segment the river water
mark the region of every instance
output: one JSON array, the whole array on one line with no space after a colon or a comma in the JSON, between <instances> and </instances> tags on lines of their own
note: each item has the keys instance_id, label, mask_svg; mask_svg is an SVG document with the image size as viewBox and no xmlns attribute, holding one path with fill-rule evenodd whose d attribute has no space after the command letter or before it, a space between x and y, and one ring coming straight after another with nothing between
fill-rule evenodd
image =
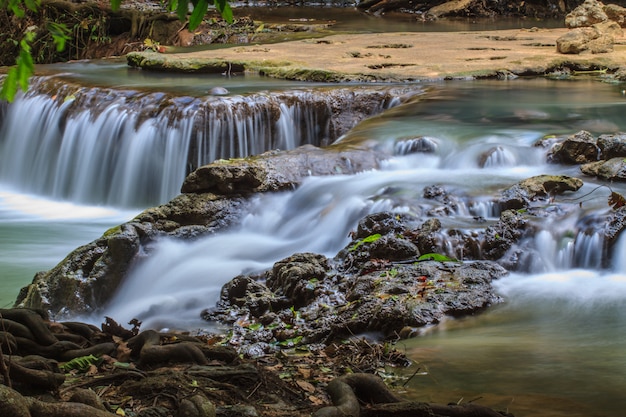
<instances>
[{"instance_id":1,"label":"river water","mask_svg":"<svg viewBox=\"0 0 626 417\"><path fill-rule=\"evenodd\" d=\"M276 261L295 252L312 251L332 256L348 242L348 233L364 214L384 210L417 212L432 204L421 197L425 185L443 185L466 202L454 215L440 219L445 226L476 228L473 218L480 215L492 223L498 216L489 201L503 188L536 174L557 173L580 176L577 167L546 165L544 152L532 144L546 134L572 134L584 128L596 135L626 130L624 89L592 80L558 81L542 79L521 79L505 81L452 82L423 85L429 91L426 99L395 107L360 124L341 140L391 148L418 136L426 136L436 152L429 154L398 155L380 170L357 175L309 179L298 191L257 197L256 205L238 229L193 243L164 241L152 248L154 256L137 266L112 303L99 316L84 318L98 324L106 314L121 322L139 316L147 328L213 328L198 318L199 311L215 303L221 285L237 274L266 268ZM624 246L618 244L609 269L599 268L600 242L577 236L578 219L607 213L609 190L593 179L584 178L585 187L568 197L577 202L559 224L549 224L530 244L540 249L531 270L512 273L495 284L505 302L475 317L446 321L439 326L425 329L421 337L398 343L417 363L407 372L411 377L406 395L419 400L446 402L472 401L510 411L517 416L620 416L626 405L626 320L626 267L623 260ZM51 268L71 250L135 215L141 209L112 201L105 205L83 205L28 193L0 177L0 305L8 306L37 271ZM262 87L265 80L251 79L251 93L263 88L302 88L286 84ZM126 71L117 63L93 63L110 71ZM478 162L484 153L494 149L493 158L483 166ZM9 139L0 136L0 158L10 158L2 147ZM245 81L236 90L237 95L246 93ZM614 190L624 193L623 185L611 184Z\"/></svg>"}]
</instances>

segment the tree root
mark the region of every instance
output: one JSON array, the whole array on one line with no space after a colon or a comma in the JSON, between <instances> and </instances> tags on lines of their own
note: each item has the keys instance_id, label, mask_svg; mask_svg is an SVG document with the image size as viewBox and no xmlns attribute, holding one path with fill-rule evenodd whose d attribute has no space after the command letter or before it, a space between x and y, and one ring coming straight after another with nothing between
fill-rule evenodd
<instances>
[{"instance_id":1,"label":"tree root","mask_svg":"<svg viewBox=\"0 0 626 417\"><path fill-rule=\"evenodd\" d=\"M115 415L108 412L82 403L70 402L45 402L29 397L24 397L18 392L4 385L0 385L0 402L3 408L3 415L14 417L83 417L87 416L94 417L111 417Z\"/></svg>"},{"instance_id":2,"label":"tree root","mask_svg":"<svg viewBox=\"0 0 626 417\"><path fill-rule=\"evenodd\" d=\"M377 376L370 374L357 373L343 376L335 379L328 384L327 390L333 402L333 406L324 407L314 413L312 417L461 417L493 417L512 416L509 414L495 411L487 407L473 404L449 405L443 405L404 401L395 396ZM361 408L361 403L371 404Z\"/></svg>"},{"instance_id":3,"label":"tree root","mask_svg":"<svg viewBox=\"0 0 626 417\"><path fill-rule=\"evenodd\" d=\"M138 364L142 367L147 367L160 364L175 363L193 363L201 365L208 365L208 361L201 350L196 343L186 342L167 344L161 344L161 336L158 332L151 330L147 330L128 340L128 347L131 348L131 355L138 358Z\"/></svg>"}]
</instances>

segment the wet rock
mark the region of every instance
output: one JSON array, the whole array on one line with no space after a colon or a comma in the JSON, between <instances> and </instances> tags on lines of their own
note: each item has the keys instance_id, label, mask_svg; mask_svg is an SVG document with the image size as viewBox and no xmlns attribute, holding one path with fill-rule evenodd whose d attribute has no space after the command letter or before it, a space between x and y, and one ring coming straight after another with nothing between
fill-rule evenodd
<instances>
[{"instance_id":1,"label":"wet rock","mask_svg":"<svg viewBox=\"0 0 626 417\"><path fill-rule=\"evenodd\" d=\"M507 210L502 213L497 223L488 227L484 233L482 252L483 259L498 260L504 256L508 250L512 248L526 232L528 221L523 215L513 210Z\"/></svg>"},{"instance_id":2,"label":"wet rock","mask_svg":"<svg viewBox=\"0 0 626 417\"><path fill-rule=\"evenodd\" d=\"M88 244L76 249L51 270L36 274L32 283L21 289L14 306L33 308L46 310L54 317L59 319L70 313L74 315L95 312L109 301L135 261L140 258L152 242L164 236L188 236L199 237L227 227L239 218L246 201L238 197L227 199L206 193L182 195L163 205L145 210L131 221L108 230L103 236Z\"/></svg>"},{"instance_id":3,"label":"wet rock","mask_svg":"<svg viewBox=\"0 0 626 417\"><path fill-rule=\"evenodd\" d=\"M413 233L412 238L418 248L420 254L432 253L437 252L442 252L443 250L441 243L440 234L442 227L439 219L434 218L426 220L423 225Z\"/></svg>"},{"instance_id":4,"label":"wet rock","mask_svg":"<svg viewBox=\"0 0 626 417\"><path fill-rule=\"evenodd\" d=\"M597 145L595 137L590 133L586 131L580 131L575 134L570 136L554 145L548 155L551 162L565 163L570 164L579 164L588 162L597 161L599 156L600 150Z\"/></svg>"},{"instance_id":5,"label":"wet rock","mask_svg":"<svg viewBox=\"0 0 626 417\"><path fill-rule=\"evenodd\" d=\"M369 249L370 257L378 259L383 259L393 261L416 259L419 254L418 247L409 240L390 235L386 235L377 240L370 245Z\"/></svg>"},{"instance_id":6,"label":"wet rock","mask_svg":"<svg viewBox=\"0 0 626 417\"><path fill-rule=\"evenodd\" d=\"M414 138L402 138L397 140L394 144L394 155L407 155L417 153L434 153L439 146L437 140L434 138L423 136L419 136Z\"/></svg>"},{"instance_id":7,"label":"wet rock","mask_svg":"<svg viewBox=\"0 0 626 417\"><path fill-rule=\"evenodd\" d=\"M293 306L300 307L309 303L315 296L315 290L319 281L323 281L329 268L326 256L309 253L301 253L292 256L274 264L271 273L267 279L267 284L268 288L277 294L288 298Z\"/></svg>"},{"instance_id":8,"label":"wet rock","mask_svg":"<svg viewBox=\"0 0 626 417\"><path fill-rule=\"evenodd\" d=\"M253 278L246 276L237 276L223 286L220 295L219 305L224 306L232 306L241 307L245 306L253 315L260 316L270 310L272 305L278 305L279 302L275 296L268 290L266 286L259 283ZM237 314L233 314L233 321L234 321ZM226 321L223 317L221 321Z\"/></svg>"},{"instance_id":9,"label":"wet rock","mask_svg":"<svg viewBox=\"0 0 626 417\"><path fill-rule=\"evenodd\" d=\"M362 239L375 234L379 234L383 235L391 233L399 233L406 229L406 224L409 222L417 222L417 219L404 213L382 212L378 212L367 216L360 220L357 226L357 230L353 235L353 239Z\"/></svg>"},{"instance_id":10,"label":"wet rock","mask_svg":"<svg viewBox=\"0 0 626 417\"><path fill-rule=\"evenodd\" d=\"M228 89L227 89L223 87L217 86L208 90L208 94L215 95L217 96L226 95L230 93Z\"/></svg>"},{"instance_id":11,"label":"wet rock","mask_svg":"<svg viewBox=\"0 0 626 417\"><path fill-rule=\"evenodd\" d=\"M188 176L182 186L182 193L202 193L209 192L225 195L284 190L297 186L305 177L313 175L352 174L366 170L378 168L380 159L387 157L383 155L375 155L372 151L365 149L349 149L343 150L338 147L330 147L322 149L310 145L306 145L291 151L279 152L268 152L257 156L241 159L221 160L199 168Z\"/></svg>"},{"instance_id":12,"label":"wet rock","mask_svg":"<svg viewBox=\"0 0 626 417\"><path fill-rule=\"evenodd\" d=\"M623 157L613 158L605 161L601 161L585 164L581 166L581 172L587 175L593 176L607 180L614 181L626 181L626 163Z\"/></svg>"},{"instance_id":13,"label":"wet rock","mask_svg":"<svg viewBox=\"0 0 626 417\"><path fill-rule=\"evenodd\" d=\"M567 28L579 28L592 26L594 24L606 21L608 17L604 10L604 4L596 0L585 0L585 1L565 16L565 24Z\"/></svg>"},{"instance_id":14,"label":"wet rock","mask_svg":"<svg viewBox=\"0 0 626 417\"><path fill-rule=\"evenodd\" d=\"M604 233L610 245L613 245L617 239L626 227L626 206L625 206L618 209L612 213L607 220L605 228Z\"/></svg>"},{"instance_id":15,"label":"wet rock","mask_svg":"<svg viewBox=\"0 0 626 417\"><path fill-rule=\"evenodd\" d=\"M597 140L597 145L600 151L601 159L609 159L617 157L626 157L626 133L618 133L616 134L604 134L599 136Z\"/></svg>"},{"instance_id":16,"label":"wet rock","mask_svg":"<svg viewBox=\"0 0 626 417\"><path fill-rule=\"evenodd\" d=\"M519 183L514 185L503 191L501 196L498 202L503 210L524 208L530 206L532 202L545 199L569 191L575 191L581 188L583 184L582 180L573 177L554 175L540 175L523 180Z\"/></svg>"}]
</instances>

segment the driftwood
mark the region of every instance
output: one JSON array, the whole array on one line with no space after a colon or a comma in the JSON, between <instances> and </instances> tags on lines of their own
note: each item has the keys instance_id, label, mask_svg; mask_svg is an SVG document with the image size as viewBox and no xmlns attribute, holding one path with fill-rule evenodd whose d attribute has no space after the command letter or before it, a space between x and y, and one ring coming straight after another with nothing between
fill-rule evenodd
<instances>
[{"instance_id":1,"label":"driftwood","mask_svg":"<svg viewBox=\"0 0 626 417\"><path fill-rule=\"evenodd\" d=\"M512 416L509 414L495 411L489 408L474 404L448 405L442 405L419 402L403 401L390 391L381 379L371 374L358 373L347 375L337 378L330 382L327 388L328 393L332 400L333 406L324 407L313 414L313 417L442 417L493 417ZM361 408L361 403L370 404Z\"/></svg>"}]
</instances>

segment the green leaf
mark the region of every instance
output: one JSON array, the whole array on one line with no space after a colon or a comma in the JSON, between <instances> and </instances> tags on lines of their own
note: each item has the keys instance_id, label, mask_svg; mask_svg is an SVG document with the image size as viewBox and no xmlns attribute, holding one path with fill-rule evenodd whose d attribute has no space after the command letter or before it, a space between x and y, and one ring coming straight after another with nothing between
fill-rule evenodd
<instances>
[{"instance_id":1,"label":"green leaf","mask_svg":"<svg viewBox=\"0 0 626 417\"><path fill-rule=\"evenodd\" d=\"M119 9L121 5L121 0L110 0L111 8L114 11L120 10Z\"/></svg>"},{"instance_id":2,"label":"green leaf","mask_svg":"<svg viewBox=\"0 0 626 417\"><path fill-rule=\"evenodd\" d=\"M53 38L53 40L56 45L57 52L62 52L65 48L66 42L70 39L70 35L71 31L66 25L52 22L48 22L48 29Z\"/></svg>"},{"instance_id":3,"label":"green leaf","mask_svg":"<svg viewBox=\"0 0 626 417\"><path fill-rule=\"evenodd\" d=\"M382 237L381 234L375 234L368 236L358 242L350 248L350 251L355 251L358 247L364 243L371 243L376 241Z\"/></svg>"},{"instance_id":4,"label":"green leaf","mask_svg":"<svg viewBox=\"0 0 626 417\"><path fill-rule=\"evenodd\" d=\"M179 20L183 21L187 19L186 18L188 13L188 1L186 0L174 0L172 4L177 6L176 7L176 13L179 19Z\"/></svg>"},{"instance_id":5,"label":"green leaf","mask_svg":"<svg viewBox=\"0 0 626 417\"><path fill-rule=\"evenodd\" d=\"M100 363L102 359L93 355L87 355L89 356L84 356L72 359L72 360L60 366L65 372L72 370L76 370L80 372L85 372L89 369L91 365L96 365Z\"/></svg>"},{"instance_id":6,"label":"green leaf","mask_svg":"<svg viewBox=\"0 0 626 417\"><path fill-rule=\"evenodd\" d=\"M206 14L208 7L208 0L198 0L189 19L189 30L192 31L196 29L202 22L203 19Z\"/></svg>"},{"instance_id":7,"label":"green leaf","mask_svg":"<svg viewBox=\"0 0 626 417\"><path fill-rule=\"evenodd\" d=\"M17 78L18 74L17 67L13 67L9 69L6 77L3 82L2 87L0 91L0 98L1 98L11 103L14 100L17 93Z\"/></svg>"},{"instance_id":8,"label":"green leaf","mask_svg":"<svg viewBox=\"0 0 626 417\"><path fill-rule=\"evenodd\" d=\"M24 5L30 10L36 12L40 3L39 0L24 0Z\"/></svg>"},{"instance_id":9,"label":"green leaf","mask_svg":"<svg viewBox=\"0 0 626 417\"><path fill-rule=\"evenodd\" d=\"M424 254L420 256L417 260L418 262L425 261L450 262L459 262L457 259L451 258L445 255L440 254L436 253L427 253L429 254Z\"/></svg>"},{"instance_id":10,"label":"green leaf","mask_svg":"<svg viewBox=\"0 0 626 417\"><path fill-rule=\"evenodd\" d=\"M214 0L214 4L216 8L220 13L222 17L227 23L232 24L233 22L233 13L227 0Z\"/></svg>"}]
</instances>

